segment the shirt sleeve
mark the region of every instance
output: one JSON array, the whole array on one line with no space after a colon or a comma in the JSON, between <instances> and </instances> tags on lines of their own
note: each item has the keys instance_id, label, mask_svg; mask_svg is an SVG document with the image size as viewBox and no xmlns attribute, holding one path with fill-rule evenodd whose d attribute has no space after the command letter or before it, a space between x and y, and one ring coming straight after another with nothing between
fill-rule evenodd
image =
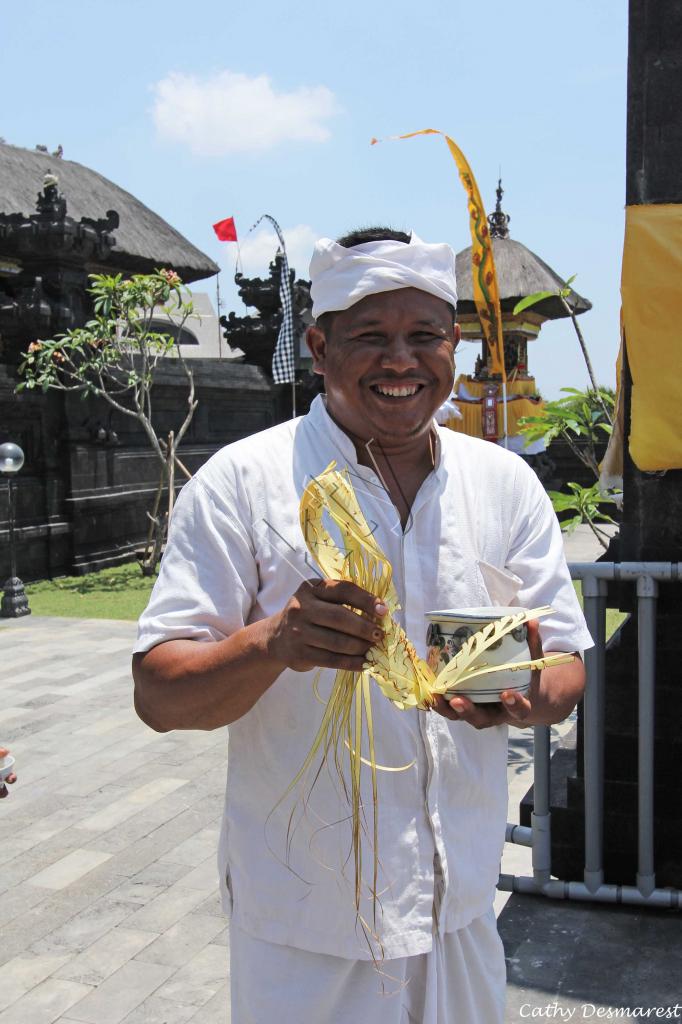
<instances>
[{"instance_id":1,"label":"shirt sleeve","mask_svg":"<svg viewBox=\"0 0 682 1024\"><path fill-rule=\"evenodd\" d=\"M236 497L231 500L221 494L219 503L199 477L195 476L183 489L174 508L166 548L148 606L140 618L134 652L143 652L164 641L185 638L208 642L223 639L246 624L258 592L258 571L253 548L247 527L250 520Z\"/></svg>"},{"instance_id":2,"label":"shirt sleeve","mask_svg":"<svg viewBox=\"0 0 682 1024\"><path fill-rule=\"evenodd\" d=\"M554 612L538 621L544 651L565 652L584 651L593 645L567 566L560 527L550 500L535 473L521 461L517 469L517 492L521 491L512 525L506 567L524 581L515 601L522 607L530 608L549 605Z\"/></svg>"}]
</instances>

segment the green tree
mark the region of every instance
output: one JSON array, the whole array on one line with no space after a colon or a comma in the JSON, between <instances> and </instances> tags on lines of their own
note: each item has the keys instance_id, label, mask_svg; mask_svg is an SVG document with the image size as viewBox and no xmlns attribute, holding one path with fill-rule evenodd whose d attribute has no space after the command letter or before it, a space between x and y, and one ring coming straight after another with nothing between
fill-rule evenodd
<instances>
[{"instance_id":1,"label":"green tree","mask_svg":"<svg viewBox=\"0 0 682 1024\"><path fill-rule=\"evenodd\" d=\"M142 564L143 574L152 575L158 562L174 501L176 465L190 475L178 458L177 450L190 424L197 406L193 374L181 351L182 328L193 309L189 294L174 271L162 269L148 275L135 275L127 280L120 274L113 276L102 274L90 275L94 319L53 339L33 341L24 355L19 373L23 378L16 390L35 389L77 392L102 399L118 412L137 421L142 428L159 462L160 480L150 520L150 528ZM155 373L162 361L171 356L176 358L187 379L186 404L176 428L165 438L159 437L153 422L152 391ZM169 332L162 332L152 329L161 312L169 318ZM160 512L164 487L168 489L166 514Z\"/></svg>"},{"instance_id":2,"label":"green tree","mask_svg":"<svg viewBox=\"0 0 682 1024\"><path fill-rule=\"evenodd\" d=\"M596 392L592 390L582 391L572 388L561 388L566 397L545 404L541 414L520 419L520 428L528 442L543 440L547 445L556 438L564 439L578 459L593 472L598 480L599 474L597 447L612 431L612 418L615 402L615 395L612 389L600 387Z\"/></svg>"},{"instance_id":3,"label":"green tree","mask_svg":"<svg viewBox=\"0 0 682 1024\"><path fill-rule=\"evenodd\" d=\"M547 491L557 514L573 511L574 515L560 520L563 532L572 532L579 523L586 523L605 549L608 545L608 536L595 523L616 522L599 507L604 504L618 505L619 490L602 491L598 483L599 477L598 445L611 434L615 395L611 389L600 387L597 391L589 390L583 392L573 388L561 388L566 397L547 403L540 415L521 418L519 428L527 442L543 440L547 446L558 437L564 439L575 455L595 475L595 483L587 489L572 481L567 484L568 492Z\"/></svg>"},{"instance_id":4,"label":"green tree","mask_svg":"<svg viewBox=\"0 0 682 1024\"><path fill-rule=\"evenodd\" d=\"M602 506L606 504L617 504L613 494L601 492L598 482L589 488L585 488L576 483L570 482L567 485L570 493L547 491L556 513L574 511L574 515L561 521L561 530L570 534L580 523L587 523L594 534L604 549L608 548L609 536L597 527L596 523L606 523L615 524L616 520L604 512Z\"/></svg>"}]
</instances>

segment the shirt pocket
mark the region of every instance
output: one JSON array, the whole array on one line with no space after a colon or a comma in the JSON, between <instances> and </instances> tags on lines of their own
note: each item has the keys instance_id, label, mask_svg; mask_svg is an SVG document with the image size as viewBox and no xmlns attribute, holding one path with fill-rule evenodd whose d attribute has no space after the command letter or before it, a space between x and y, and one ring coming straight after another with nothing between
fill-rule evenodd
<instances>
[{"instance_id":1,"label":"shirt pocket","mask_svg":"<svg viewBox=\"0 0 682 1024\"><path fill-rule=\"evenodd\" d=\"M491 606L507 607L515 605L518 593L524 582L515 574L506 569L498 567L479 559L477 563L482 587L486 594Z\"/></svg>"}]
</instances>

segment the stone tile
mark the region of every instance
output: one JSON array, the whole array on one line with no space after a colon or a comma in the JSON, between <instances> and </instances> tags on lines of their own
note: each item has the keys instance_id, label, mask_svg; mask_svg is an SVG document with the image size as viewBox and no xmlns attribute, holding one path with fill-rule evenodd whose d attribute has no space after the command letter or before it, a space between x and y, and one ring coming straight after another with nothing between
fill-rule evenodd
<instances>
[{"instance_id":1,"label":"stone tile","mask_svg":"<svg viewBox=\"0 0 682 1024\"><path fill-rule=\"evenodd\" d=\"M219 883L219 879L216 853L214 851L212 855L181 878L179 882L183 887L192 889L196 888L208 893L217 891Z\"/></svg>"},{"instance_id":2,"label":"stone tile","mask_svg":"<svg viewBox=\"0 0 682 1024\"><path fill-rule=\"evenodd\" d=\"M53 813L33 822L27 827L15 833L17 841L30 844L27 849L46 841L73 825L75 819L77 819L78 811L70 802L67 807L60 808ZM3 855L6 850L3 843ZM67 795L62 792L62 796Z\"/></svg>"},{"instance_id":3,"label":"stone tile","mask_svg":"<svg viewBox=\"0 0 682 1024\"><path fill-rule=\"evenodd\" d=\"M163 797L187 784L187 779L165 777L155 780L112 803L94 815L81 821L79 827L89 831L106 831L120 824Z\"/></svg>"},{"instance_id":4,"label":"stone tile","mask_svg":"<svg viewBox=\"0 0 682 1024\"><path fill-rule=\"evenodd\" d=\"M70 1009L69 1016L76 1021L92 1024L121 1024L124 1018L165 982L172 972L172 968L156 964L130 961L108 978L97 988Z\"/></svg>"},{"instance_id":5,"label":"stone tile","mask_svg":"<svg viewBox=\"0 0 682 1024\"><path fill-rule=\"evenodd\" d=\"M199 890L190 890L181 888L176 883L155 899L128 917L127 927L162 933L166 931L194 909L204 898L204 894Z\"/></svg>"},{"instance_id":6,"label":"stone tile","mask_svg":"<svg viewBox=\"0 0 682 1024\"><path fill-rule=\"evenodd\" d=\"M131 882L144 884L159 885L167 887L175 883L186 873L187 869L186 865L161 860L153 863L139 872L130 879Z\"/></svg>"},{"instance_id":7,"label":"stone tile","mask_svg":"<svg viewBox=\"0 0 682 1024\"><path fill-rule=\"evenodd\" d=\"M58 837L43 844L39 844L13 858L10 862L3 864L2 872L0 872L0 893L1 893L26 880L57 861L67 854L73 851L75 844L65 843Z\"/></svg>"},{"instance_id":8,"label":"stone tile","mask_svg":"<svg viewBox=\"0 0 682 1024\"><path fill-rule=\"evenodd\" d=\"M204 902L197 908L199 912L209 914L213 916L217 916L221 918L225 918L225 913L222 907L221 895L217 888L215 891L210 894Z\"/></svg>"},{"instance_id":9,"label":"stone tile","mask_svg":"<svg viewBox=\"0 0 682 1024\"><path fill-rule=\"evenodd\" d=\"M63 889L111 858L111 854L92 850L76 849L37 874L27 879L28 884L43 888L56 890Z\"/></svg>"},{"instance_id":10,"label":"stone tile","mask_svg":"<svg viewBox=\"0 0 682 1024\"><path fill-rule=\"evenodd\" d=\"M196 1006L203 1006L225 985L229 970L229 959L225 947L209 944L185 963L180 968L159 990L157 995L175 1003Z\"/></svg>"},{"instance_id":11,"label":"stone tile","mask_svg":"<svg viewBox=\"0 0 682 1024\"><path fill-rule=\"evenodd\" d=\"M2 927L6 928L18 915L24 914L38 904L48 899L48 892L37 889L24 882L13 887L0 897L0 902L2 921Z\"/></svg>"},{"instance_id":12,"label":"stone tile","mask_svg":"<svg viewBox=\"0 0 682 1024\"><path fill-rule=\"evenodd\" d=\"M212 945L220 945L229 948L229 927L226 927L214 937L212 941Z\"/></svg>"},{"instance_id":13,"label":"stone tile","mask_svg":"<svg viewBox=\"0 0 682 1024\"><path fill-rule=\"evenodd\" d=\"M145 961L179 967L186 963L194 954L202 950L222 929L223 922L212 916L189 913L181 918L177 923L169 928L158 938L138 954L137 959Z\"/></svg>"},{"instance_id":14,"label":"stone tile","mask_svg":"<svg viewBox=\"0 0 682 1024\"><path fill-rule=\"evenodd\" d=\"M78 983L53 979L47 979L18 1000L0 1014L0 1024L53 1024L63 1014L70 1009L92 990Z\"/></svg>"},{"instance_id":15,"label":"stone tile","mask_svg":"<svg viewBox=\"0 0 682 1024\"><path fill-rule=\"evenodd\" d=\"M206 804L198 808L184 810L149 835L142 838L126 848L125 858L121 858L121 869L125 874L133 876L162 857L166 856L175 861L174 853L179 843L215 821L217 809ZM99 837L97 843L101 845Z\"/></svg>"},{"instance_id":16,"label":"stone tile","mask_svg":"<svg viewBox=\"0 0 682 1024\"><path fill-rule=\"evenodd\" d=\"M144 838L155 832L162 826L173 820L186 809L175 799L175 794L171 794L168 798L161 799L152 806L145 809L143 814L138 812L127 820L104 832L93 835L92 844L99 849L106 850L115 854L121 852L139 840ZM83 839L85 835L84 831L80 831L79 836ZM113 802L117 797L112 795L109 799Z\"/></svg>"},{"instance_id":17,"label":"stone tile","mask_svg":"<svg viewBox=\"0 0 682 1024\"><path fill-rule=\"evenodd\" d=\"M150 902L168 889L168 885L146 883L132 881L126 878L123 882L108 894L108 898L112 899L119 903L125 903L130 905L132 911Z\"/></svg>"},{"instance_id":18,"label":"stone tile","mask_svg":"<svg viewBox=\"0 0 682 1024\"><path fill-rule=\"evenodd\" d=\"M194 1018L196 1007L172 1002L157 995L153 994L128 1015L124 1019L123 1024L184 1024Z\"/></svg>"},{"instance_id":19,"label":"stone tile","mask_svg":"<svg viewBox=\"0 0 682 1024\"><path fill-rule=\"evenodd\" d=\"M219 835L219 829L202 829L178 845L168 853L168 859L178 863L184 863L193 867L205 861L209 856L217 854Z\"/></svg>"},{"instance_id":20,"label":"stone tile","mask_svg":"<svg viewBox=\"0 0 682 1024\"><path fill-rule=\"evenodd\" d=\"M103 717L99 717L74 732L74 736L100 736L123 727L127 727L131 729L144 728L143 724L135 714L134 710L131 708L116 714L108 714Z\"/></svg>"},{"instance_id":21,"label":"stone tile","mask_svg":"<svg viewBox=\"0 0 682 1024\"><path fill-rule=\"evenodd\" d=\"M89 904L79 913L72 916L58 927L43 933L30 947L35 953L59 953L63 952L80 953L107 932L121 923L130 916L130 905L116 903L104 897ZM149 927L148 931L155 930Z\"/></svg>"},{"instance_id":22,"label":"stone tile","mask_svg":"<svg viewBox=\"0 0 682 1024\"><path fill-rule=\"evenodd\" d=\"M230 999L229 984L224 984L205 1005L199 1009L191 1019L192 1024L230 1024Z\"/></svg>"},{"instance_id":23,"label":"stone tile","mask_svg":"<svg viewBox=\"0 0 682 1024\"><path fill-rule=\"evenodd\" d=\"M70 980L93 986L98 986L148 945L154 942L155 933L132 930L123 926L112 929L64 966L58 969L55 976L66 980Z\"/></svg>"},{"instance_id":24,"label":"stone tile","mask_svg":"<svg viewBox=\"0 0 682 1024\"><path fill-rule=\"evenodd\" d=\"M4 1010L64 965L69 959L68 955L60 956L28 956L14 957L2 966L0 990L0 1010Z\"/></svg>"}]
</instances>

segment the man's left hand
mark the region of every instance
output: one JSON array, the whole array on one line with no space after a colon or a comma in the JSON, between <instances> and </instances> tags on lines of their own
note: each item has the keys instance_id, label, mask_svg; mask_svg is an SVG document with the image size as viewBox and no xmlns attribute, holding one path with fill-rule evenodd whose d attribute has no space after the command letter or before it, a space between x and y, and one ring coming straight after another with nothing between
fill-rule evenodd
<instances>
[{"instance_id":1,"label":"man's left hand","mask_svg":"<svg viewBox=\"0 0 682 1024\"><path fill-rule=\"evenodd\" d=\"M519 728L555 724L568 716L582 695L584 687L584 667L580 657L574 656L573 663L532 671L529 690L525 696L512 689L505 690L500 694L501 702L489 703L475 703L463 696L455 696L448 702L442 695L437 698L434 710L450 720L465 722L478 730L504 724L513 725ZM544 657L537 620L528 622L528 642L531 658L535 660Z\"/></svg>"}]
</instances>

